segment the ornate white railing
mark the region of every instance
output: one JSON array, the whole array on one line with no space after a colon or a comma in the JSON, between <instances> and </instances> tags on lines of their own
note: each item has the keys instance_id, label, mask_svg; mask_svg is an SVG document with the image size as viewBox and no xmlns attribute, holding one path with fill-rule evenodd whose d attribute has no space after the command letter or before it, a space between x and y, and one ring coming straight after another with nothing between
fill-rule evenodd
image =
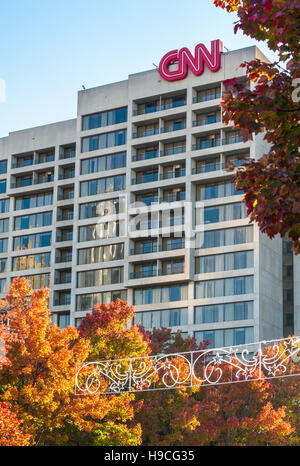
<instances>
[{"instance_id":1,"label":"ornate white railing","mask_svg":"<svg viewBox=\"0 0 300 466\"><path fill-rule=\"evenodd\" d=\"M75 395L111 394L193 387L243 382L256 380L300 375L300 337L295 336L286 339L265 341L244 345L180 353L164 354L126 359L86 362L76 365L75 390Z\"/></svg>"}]
</instances>

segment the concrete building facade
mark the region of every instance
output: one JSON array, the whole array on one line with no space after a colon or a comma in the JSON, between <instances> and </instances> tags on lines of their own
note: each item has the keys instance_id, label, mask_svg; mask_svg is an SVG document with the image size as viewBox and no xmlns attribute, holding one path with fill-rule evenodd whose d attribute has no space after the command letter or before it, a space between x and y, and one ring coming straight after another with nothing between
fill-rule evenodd
<instances>
[{"instance_id":1,"label":"concrete building facade","mask_svg":"<svg viewBox=\"0 0 300 466\"><path fill-rule=\"evenodd\" d=\"M221 54L221 68L216 73L206 69L200 77L189 73L185 79L172 82L162 80L156 69L132 75L127 80L78 92L77 119L11 133L0 141L0 294L5 296L12 278L21 275L27 277L34 288L45 286L51 289L50 305L53 321L63 327L68 324L77 325L95 303L106 302L120 298L135 306L136 320L148 329L163 326L182 331L184 335L194 334L199 341L209 338L214 346L224 346L282 337L286 328L296 333L300 331L299 260L286 254L287 249L279 237L271 241L249 222L242 199L243 193L235 190L231 172L225 170L233 160L237 166L248 157L259 158L267 149L262 135L244 144L232 125L224 126L219 105L223 90L223 80L234 77L244 81L244 70L238 67L242 61L264 57L255 46ZM290 292L284 293L284 280Z\"/></svg>"}]
</instances>

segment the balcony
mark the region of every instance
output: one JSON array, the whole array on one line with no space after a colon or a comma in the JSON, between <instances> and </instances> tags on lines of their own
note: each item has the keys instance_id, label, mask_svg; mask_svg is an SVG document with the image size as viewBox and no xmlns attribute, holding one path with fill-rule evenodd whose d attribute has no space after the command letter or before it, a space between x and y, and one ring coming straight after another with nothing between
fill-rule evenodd
<instances>
[{"instance_id":1,"label":"balcony","mask_svg":"<svg viewBox=\"0 0 300 466\"><path fill-rule=\"evenodd\" d=\"M58 234L57 237L56 242L61 242L72 241L73 239L73 231L69 231L62 234Z\"/></svg>"},{"instance_id":2,"label":"balcony","mask_svg":"<svg viewBox=\"0 0 300 466\"><path fill-rule=\"evenodd\" d=\"M134 132L132 135L132 138L139 138L144 137L151 136L159 134L159 128L152 128L150 129L145 129L141 131Z\"/></svg>"},{"instance_id":3,"label":"balcony","mask_svg":"<svg viewBox=\"0 0 300 466\"><path fill-rule=\"evenodd\" d=\"M71 303L71 296L68 296L68 297L64 299L60 299L58 298L54 299L54 306L63 306L70 305Z\"/></svg>"},{"instance_id":4,"label":"balcony","mask_svg":"<svg viewBox=\"0 0 300 466\"><path fill-rule=\"evenodd\" d=\"M173 274L184 273L184 263L181 263L177 264L173 264L169 265L166 269L162 268L163 269L158 269L158 276L172 275Z\"/></svg>"},{"instance_id":5,"label":"balcony","mask_svg":"<svg viewBox=\"0 0 300 466\"><path fill-rule=\"evenodd\" d=\"M161 127L160 132L163 133L175 131L181 130L186 128L186 123L184 122L180 122L182 123L176 123L172 125L166 126Z\"/></svg>"},{"instance_id":6,"label":"balcony","mask_svg":"<svg viewBox=\"0 0 300 466\"><path fill-rule=\"evenodd\" d=\"M54 181L54 175L50 175L52 176L45 176L45 177L34 180L32 178L15 182L16 183L11 183L11 189L16 189L22 187L26 187L41 184L52 182Z\"/></svg>"},{"instance_id":7,"label":"balcony","mask_svg":"<svg viewBox=\"0 0 300 466\"><path fill-rule=\"evenodd\" d=\"M130 279L134 279L149 278L159 276L163 276L181 273L184 273L184 265L185 264L182 263L178 264L172 264L171 268L168 267L167 269L161 268L163 269L157 269L156 266L152 268L147 269L130 273Z\"/></svg>"},{"instance_id":8,"label":"balcony","mask_svg":"<svg viewBox=\"0 0 300 466\"><path fill-rule=\"evenodd\" d=\"M136 199L136 203L142 203L148 206L154 204L156 204L160 202L160 198L156 195L154 196L147 196L139 198Z\"/></svg>"},{"instance_id":9,"label":"balcony","mask_svg":"<svg viewBox=\"0 0 300 466\"><path fill-rule=\"evenodd\" d=\"M184 201L185 199L185 191L182 191L178 193L174 193L165 195L161 198L160 199L160 203L168 202L167 203L173 202Z\"/></svg>"},{"instance_id":10,"label":"balcony","mask_svg":"<svg viewBox=\"0 0 300 466\"><path fill-rule=\"evenodd\" d=\"M205 93L197 95L198 96L193 97L192 101L193 103L197 103L206 102L211 100L220 99L221 95L221 90L217 89L212 92L205 94Z\"/></svg>"},{"instance_id":11,"label":"balcony","mask_svg":"<svg viewBox=\"0 0 300 466\"><path fill-rule=\"evenodd\" d=\"M134 279L145 278L153 277L157 276L157 271L156 267L153 267L153 268L137 271L130 273L130 279Z\"/></svg>"},{"instance_id":12,"label":"balcony","mask_svg":"<svg viewBox=\"0 0 300 466\"><path fill-rule=\"evenodd\" d=\"M194 120L192 123L192 127L201 126L212 124L221 122L221 116L219 115L215 115L206 118Z\"/></svg>"},{"instance_id":13,"label":"balcony","mask_svg":"<svg viewBox=\"0 0 300 466\"><path fill-rule=\"evenodd\" d=\"M215 147L220 146L220 139L206 139L208 140L204 140L197 142L198 143L192 145L192 150L200 150Z\"/></svg>"},{"instance_id":14,"label":"balcony","mask_svg":"<svg viewBox=\"0 0 300 466\"><path fill-rule=\"evenodd\" d=\"M76 150L74 150L67 152L63 152L59 154L59 160L63 160L71 158L75 158L76 156Z\"/></svg>"},{"instance_id":15,"label":"balcony","mask_svg":"<svg viewBox=\"0 0 300 466\"><path fill-rule=\"evenodd\" d=\"M55 261L55 263L61 263L72 262L73 255L72 252L68 252L68 253L62 256L56 256Z\"/></svg>"},{"instance_id":16,"label":"balcony","mask_svg":"<svg viewBox=\"0 0 300 466\"><path fill-rule=\"evenodd\" d=\"M232 135L234 136L225 137L227 138L222 139L222 145L232 144L237 143L243 142L243 138L237 135Z\"/></svg>"},{"instance_id":17,"label":"balcony","mask_svg":"<svg viewBox=\"0 0 300 466\"><path fill-rule=\"evenodd\" d=\"M56 285L61 284L68 284L72 282L72 274L67 275L69 276L56 277L55 279L55 283Z\"/></svg>"},{"instance_id":18,"label":"balcony","mask_svg":"<svg viewBox=\"0 0 300 466\"><path fill-rule=\"evenodd\" d=\"M64 173L59 174L59 178L57 179L61 180L65 180L70 178L74 178L75 176L75 171L76 170Z\"/></svg>"},{"instance_id":19,"label":"balcony","mask_svg":"<svg viewBox=\"0 0 300 466\"><path fill-rule=\"evenodd\" d=\"M61 200L70 200L74 199L74 191L71 191L67 193L58 194L58 198L59 202Z\"/></svg>"},{"instance_id":20,"label":"balcony","mask_svg":"<svg viewBox=\"0 0 300 466\"><path fill-rule=\"evenodd\" d=\"M145 183L153 182L158 181L158 172L154 173L151 173L142 175L132 179L132 185L140 184Z\"/></svg>"},{"instance_id":21,"label":"balcony","mask_svg":"<svg viewBox=\"0 0 300 466\"><path fill-rule=\"evenodd\" d=\"M157 150L153 150L149 151L132 155L132 160L133 162L138 161L146 160L154 158L157 158L159 155L159 151Z\"/></svg>"},{"instance_id":22,"label":"balcony","mask_svg":"<svg viewBox=\"0 0 300 466\"><path fill-rule=\"evenodd\" d=\"M74 212L72 211L67 211L69 212L64 212L60 214L57 215L57 221L64 221L73 220L74 218Z\"/></svg>"},{"instance_id":23,"label":"balcony","mask_svg":"<svg viewBox=\"0 0 300 466\"><path fill-rule=\"evenodd\" d=\"M172 240L171 239L168 243L161 245L157 246L159 245L156 243L148 243L143 246L137 247L134 248L130 250L130 254L133 255L145 254L164 251L169 251L173 250L182 249L185 247L185 243L184 239L180 238Z\"/></svg>"},{"instance_id":24,"label":"balcony","mask_svg":"<svg viewBox=\"0 0 300 466\"><path fill-rule=\"evenodd\" d=\"M186 152L186 146L184 145L180 146L178 146L165 149L164 150L160 152L160 156L176 155L177 154Z\"/></svg>"},{"instance_id":25,"label":"balcony","mask_svg":"<svg viewBox=\"0 0 300 466\"><path fill-rule=\"evenodd\" d=\"M212 162L210 163L206 163L201 165L197 167L192 168L192 175L206 173L221 170L225 169L226 165L225 163L216 162Z\"/></svg>"},{"instance_id":26,"label":"balcony","mask_svg":"<svg viewBox=\"0 0 300 466\"><path fill-rule=\"evenodd\" d=\"M165 173L160 174L160 180L170 179L185 176L186 174L186 169L184 168L178 168L180 169L176 169L173 171L169 171Z\"/></svg>"},{"instance_id":27,"label":"balcony","mask_svg":"<svg viewBox=\"0 0 300 466\"><path fill-rule=\"evenodd\" d=\"M144 108L138 108L133 110L133 116L141 115L151 113L157 112L162 110L166 110L186 105L186 100L185 98L183 99L175 100L171 102L159 104L155 103Z\"/></svg>"}]
</instances>

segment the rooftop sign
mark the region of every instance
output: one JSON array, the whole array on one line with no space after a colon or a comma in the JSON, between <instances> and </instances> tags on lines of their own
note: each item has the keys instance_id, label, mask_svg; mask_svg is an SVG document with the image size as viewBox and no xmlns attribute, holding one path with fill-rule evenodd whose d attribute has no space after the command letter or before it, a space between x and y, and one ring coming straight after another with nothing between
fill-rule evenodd
<instances>
[{"instance_id":1,"label":"rooftop sign","mask_svg":"<svg viewBox=\"0 0 300 466\"><path fill-rule=\"evenodd\" d=\"M174 50L167 53L161 59L159 66L159 73L162 78L168 81L172 81L184 79L187 75L189 67L194 75L198 76L202 74L204 70L204 62L210 71L215 72L219 70L220 66L222 46L221 40L213 40L211 43L211 51L210 53L203 44L196 45L194 57L187 47L185 47L179 50ZM170 65L177 63L178 65L177 69L173 70L169 69Z\"/></svg>"}]
</instances>

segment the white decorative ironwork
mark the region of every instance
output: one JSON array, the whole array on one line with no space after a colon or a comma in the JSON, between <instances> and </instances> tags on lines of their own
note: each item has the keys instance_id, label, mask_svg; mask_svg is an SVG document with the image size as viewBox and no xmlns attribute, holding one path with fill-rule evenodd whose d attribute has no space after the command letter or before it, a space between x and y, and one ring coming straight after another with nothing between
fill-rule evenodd
<instances>
[{"instance_id":1,"label":"white decorative ironwork","mask_svg":"<svg viewBox=\"0 0 300 466\"><path fill-rule=\"evenodd\" d=\"M75 386L75 394L80 395L107 394L147 391L214 385L252 381L256 380L300 375L300 337L295 336L286 339L265 341L244 345L180 353L176 353L115 360L86 362L76 365Z\"/></svg>"}]
</instances>

